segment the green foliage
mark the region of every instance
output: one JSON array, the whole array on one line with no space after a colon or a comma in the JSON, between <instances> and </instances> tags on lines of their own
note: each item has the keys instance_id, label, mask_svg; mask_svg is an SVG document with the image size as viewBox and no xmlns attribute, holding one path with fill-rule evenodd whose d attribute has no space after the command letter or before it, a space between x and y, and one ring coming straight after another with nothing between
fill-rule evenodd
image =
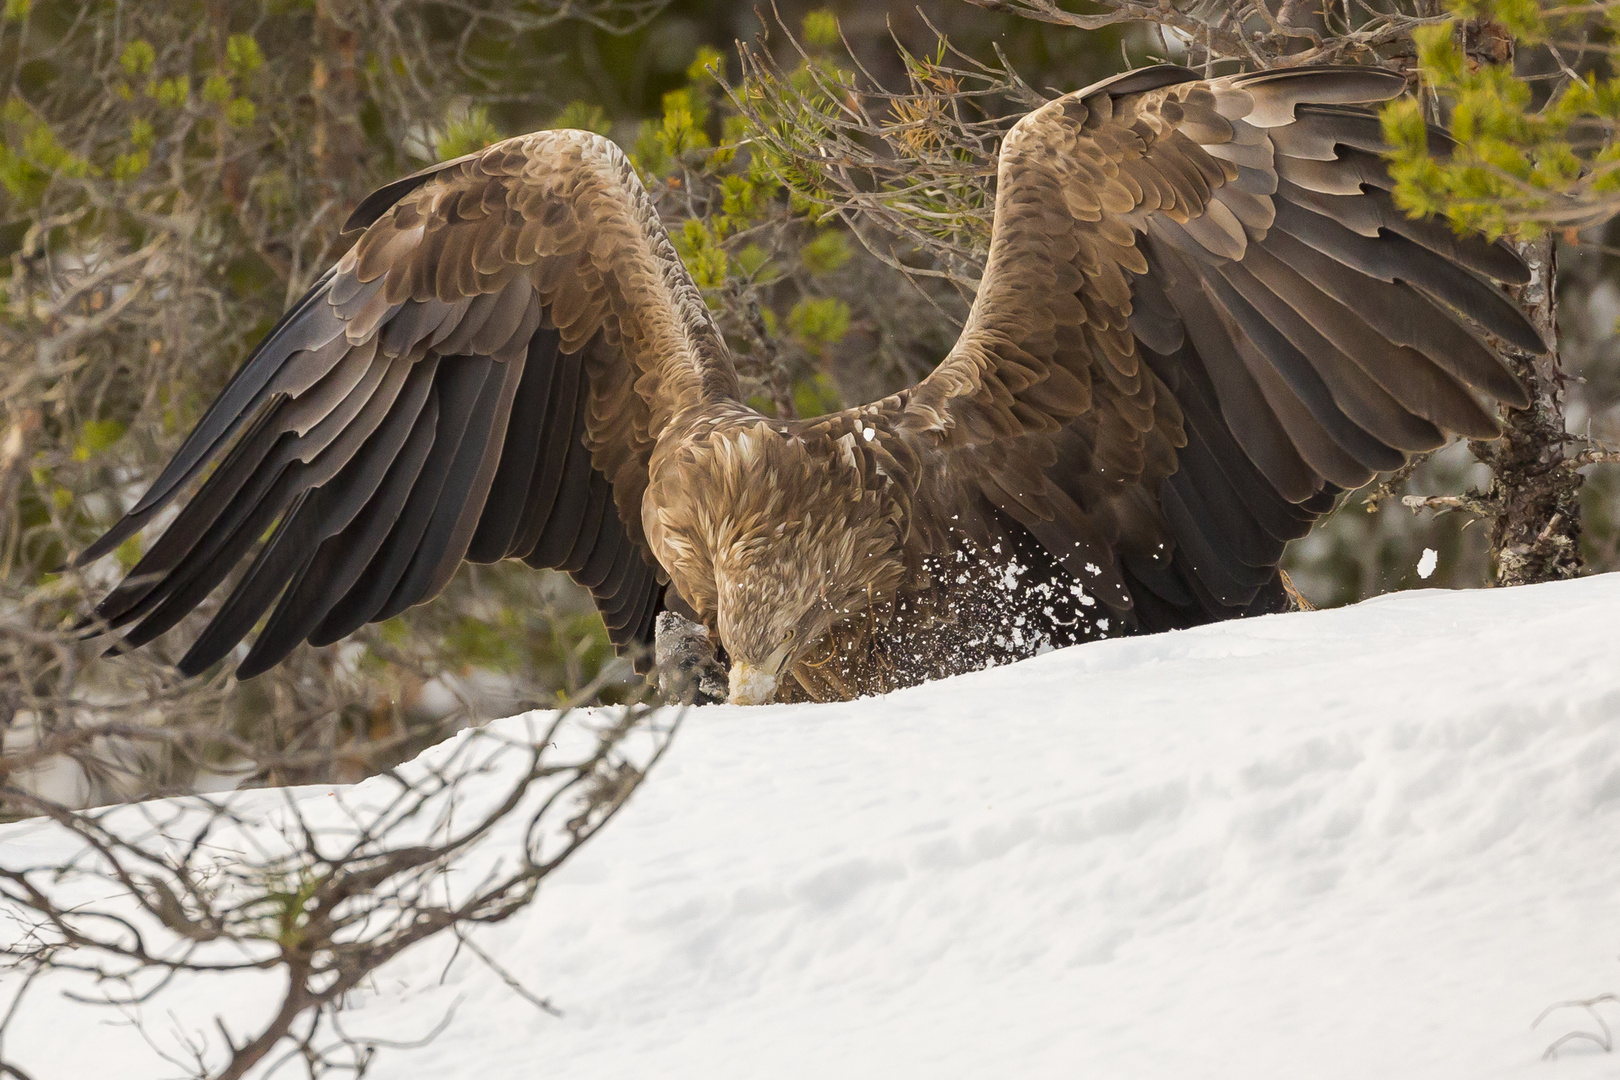
<instances>
[{"instance_id":1,"label":"green foliage","mask_svg":"<svg viewBox=\"0 0 1620 1080\"><path fill-rule=\"evenodd\" d=\"M1527 40L1542 40L1546 37L1547 25L1539 0L1457 0L1449 8L1452 14L1462 19L1487 19L1496 22L1514 36ZM1573 6L1568 0L1562 0L1561 6L1568 7Z\"/></svg>"},{"instance_id":2,"label":"green foliage","mask_svg":"<svg viewBox=\"0 0 1620 1080\"><path fill-rule=\"evenodd\" d=\"M639 125L637 136L631 154L632 163L644 177L662 176L670 172L673 162L662 139L660 126L652 121L644 121Z\"/></svg>"},{"instance_id":3,"label":"green foliage","mask_svg":"<svg viewBox=\"0 0 1620 1080\"><path fill-rule=\"evenodd\" d=\"M707 115L707 106L702 96L689 89L680 89L665 93L663 101L663 119L658 131L658 139L662 151L668 158L677 158L688 151L703 149L710 145L708 137L703 128Z\"/></svg>"},{"instance_id":4,"label":"green foliage","mask_svg":"<svg viewBox=\"0 0 1620 1080\"><path fill-rule=\"evenodd\" d=\"M688 85L664 92L661 99L659 119L643 121L639 126L630 158L647 181L671 174L680 166L707 168L725 166L736 155L733 147L713 147L709 129L717 84L711 72L720 73L723 57L717 50L704 46L684 71Z\"/></svg>"},{"instance_id":5,"label":"green foliage","mask_svg":"<svg viewBox=\"0 0 1620 1080\"><path fill-rule=\"evenodd\" d=\"M988 180L1003 128L980 111L988 101L1027 93L1009 73L987 65L965 72L940 38L927 53L900 52L908 83L901 92L872 87L852 69L853 57L842 59L828 52L838 40L836 22L825 12L808 17L802 28L804 56L788 71L759 53L746 54L743 84L734 95L746 119L753 162L787 190L792 211L818 224L827 224L858 203L862 236L883 234L957 264L982 262L993 215ZM895 258L879 246L867 248L886 262Z\"/></svg>"},{"instance_id":6,"label":"green foliage","mask_svg":"<svg viewBox=\"0 0 1620 1080\"><path fill-rule=\"evenodd\" d=\"M228 103L234 94L230 80L224 75L220 73L213 73L205 80L201 93L202 98L205 102L216 105L222 105Z\"/></svg>"},{"instance_id":7,"label":"green foliage","mask_svg":"<svg viewBox=\"0 0 1620 1080\"><path fill-rule=\"evenodd\" d=\"M75 460L83 461L110 448L120 440L127 431L127 424L116 419L87 420L81 424L79 441L74 451Z\"/></svg>"},{"instance_id":8,"label":"green foliage","mask_svg":"<svg viewBox=\"0 0 1620 1080\"><path fill-rule=\"evenodd\" d=\"M707 290L717 289L724 284L728 267L727 255L714 232L701 219L687 219L673 239L676 249L698 287Z\"/></svg>"},{"instance_id":9,"label":"green foliage","mask_svg":"<svg viewBox=\"0 0 1620 1080\"><path fill-rule=\"evenodd\" d=\"M750 243L742 248L735 257L734 266L743 277L751 279L759 278L765 275L771 265L770 254L758 243Z\"/></svg>"},{"instance_id":10,"label":"green foliage","mask_svg":"<svg viewBox=\"0 0 1620 1080\"><path fill-rule=\"evenodd\" d=\"M147 85L146 94L161 105L169 107L178 107L186 104L190 96L190 80L188 76L181 75L168 79L154 80Z\"/></svg>"},{"instance_id":11,"label":"green foliage","mask_svg":"<svg viewBox=\"0 0 1620 1080\"><path fill-rule=\"evenodd\" d=\"M467 110L463 115L453 118L447 122L435 145L435 152L440 162L467 155L499 141L504 137L495 126L486 108L478 106Z\"/></svg>"},{"instance_id":12,"label":"green foliage","mask_svg":"<svg viewBox=\"0 0 1620 1080\"><path fill-rule=\"evenodd\" d=\"M126 572L131 569L138 563L144 552L144 543L141 536L138 534L123 542L116 550L116 558L121 569Z\"/></svg>"},{"instance_id":13,"label":"green foliage","mask_svg":"<svg viewBox=\"0 0 1620 1080\"><path fill-rule=\"evenodd\" d=\"M327 880L310 866L300 866L294 870L278 873L267 869L262 875L259 892L244 903L242 914L248 919L260 924L253 936L276 945L286 952L297 952L303 941L310 921L312 901Z\"/></svg>"},{"instance_id":14,"label":"green foliage","mask_svg":"<svg viewBox=\"0 0 1620 1080\"><path fill-rule=\"evenodd\" d=\"M787 321L792 332L809 347L819 350L840 340L848 332L851 321L851 309L844 300L834 297L822 298L807 298L799 301L790 310Z\"/></svg>"},{"instance_id":15,"label":"green foliage","mask_svg":"<svg viewBox=\"0 0 1620 1080\"><path fill-rule=\"evenodd\" d=\"M763 170L751 167L743 171L726 173L720 177L720 213L715 216L715 230L723 236L741 232L768 218L776 209L777 198L781 189L776 180ZM717 153L710 156L709 165L719 168L730 161L730 157Z\"/></svg>"},{"instance_id":16,"label":"green foliage","mask_svg":"<svg viewBox=\"0 0 1620 1080\"><path fill-rule=\"evenodd\" d=\"M257 116L257 107L253 101L244 97L238 97L229 101L224 108L224 115L227 123L234 127L241 128L251 127Z\"/></svg>"},{"instance_id":17,"label":"green foliage","mask_svg":"<svg viewBox=\"0 0 1620 1080\"><path fill-rule=\"evenodd\" d=\"M601 105L576 100L565 107L546 127L553 129L568 129L589 131L606 136L611 132L612 124Z\"/></svg>"},{"instance_id":18,"label":"green foliage","mask_svg":"<svg viewBox=\"0 0 1620 1080\"><path fill-rule=\"evenodd\" d=\"M614 650L601 619L594 614L580 615L553 630L553 644L559 652L565 650L584 671L596 671L613 659Z\"/></svg>"},{"instance_id":19,"label":"green foliage","mask_svg":"<svg viewBox=\"0 0 1620 1080\"><path fill-rule=\"evenodd\" d=\"M0 183L23 206L37 204L54 177L79 178L90 175L94 170L86 159L69 151L60 143L52 130L20 98L12 97L0 109Z\"/></svg>"},{"instance_id":20,"label":"green foliage","mask_svg":"<svg viewBox=\"0 0 1620 1080\"><path fill-rule=\"evenodd\" d=\"M694 59L687 68L685 74L688 81L694 84L703 84L710 81L714 74L723 73L724 56L720 51L709 46L700 46Z\"/></svg>"},{"instance_id":21,"label":"green foliage","mask_svg":"<svg viewBox=\"0 0 1620 1080\"><path fill-rule=\"evenodd\" d=\"M1620 189L1620 156L1615 150L1616 123L1620 123L1620 77L1593 71L1565 80L1539 108L1533 104L1531 88L1506 65L1478 61L1465 53L1463 20L1483 20L1517 37L1521 47L1547 42L1573 21L1592 14L1592 5L1573 5L1553 0L1448 0L1449 20L1414 30L1419 70L1425 82L1451 103L1450 126L1458 145L1450 154L1430 145L1418 103L1407 98L1392 102L1383 108L1383 130L1389 145L1395 202L1412 215L1444 215L1456 228L1533 238L1549 228L1581 226L1614 213L1611 197ZM1610 18L1620 15L1620 4L1600 3Z\"/></svg>"},{"instance_id":22,"label":"green foliage","mask_svg":"<svg viewBox=\"0 0 1620 1080\"><path fill-rule=\"evenodd\" d=\"M825 373L817 372L809 378L801 380L794 385L793 402L799 416L807 418L826 414L842 408L843 403L832 381Z\"/></svg>"},{"instance_id":23,"label":"green foliage","mask_svg":"<svg viewBox=\"0 0 1620 1080\"><path fill-rule=\"evenodd\" d=\"M822 276L834 273L847 263L852 254L849 244L843 233L831 230L822 232L800 250L800 256L805 266L813 275Z\"/></svg>"},{"instance_id":24,"label":"green foliage","mask_svg":"<svg viewBox=\"0 0 1620 1080\"><path fill-rule=\"evenodd\" d=\"M801 32L804 42L811 47L821 49L832 48L840 43L840 32L836 15L829 9L817 9L806 14L803 20Z\"/></svg>"},{"instance_id":25,"label":"green foliage","mask_svg":"<svg viewBox=\"0 0 1620 1080\"><path fill-rule=\"evenodd\" d=\"M143 75L150 72L156 60L156 52L151 43L143 39L134 39L125 46L120 59L120 64L125 72L131 75Z\"/></svg>"},{"instance_id":26,"label":"green foliage","mask_svg":"<svg viewBox=\"0 0 1620 1080\"><path fill-rule=\"evenodd\" d=\"M264 55L257 42L250 34L232 34L227 40L226 51L226 61L232 73L239 77L244 77L253 73L263 66L265 60Z\"/></svg>"},{"instance_id":27,"label":"green foliage","mask_svg":"<svg viewBox=\"0 0 1620 1080\"><path fill-rule=\"evenodd\" d=\"M225 68L221 71L215 71L204 79L202 96L205 103L219 107L226 123L234 128L249 128L259 115L259 109L249 97L237 97L238 85L264 63L264 53L260 52L258 43L245 34L232 34L225 47Z\"/></svg>"}]
</instances>

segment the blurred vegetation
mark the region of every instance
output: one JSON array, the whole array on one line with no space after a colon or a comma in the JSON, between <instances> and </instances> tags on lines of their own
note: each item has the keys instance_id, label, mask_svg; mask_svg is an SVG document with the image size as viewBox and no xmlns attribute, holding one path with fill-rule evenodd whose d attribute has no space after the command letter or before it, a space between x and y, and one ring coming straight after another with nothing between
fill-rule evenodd
<instances>
[{"instance_id":1,"label":"blurred vegetation","mask_svg":"<svg viewBox=\"0 0 1620 1080\"><path fill-rule=\"evenodd\" d=\"M107 662L70 628L140 550L140 540L81 574L61 567L139 495L254 342L346 245L336 228L366 190L401 174L516 133L554 125L598 130L626 146L730 343L755 406L780 416L808 416L880 396L921 377L947 352L969 305L987 242L995 144L1030 105L1134 64L1208 59L1154 27L1122 20L1087 32L1046 17L1036 0L1019 17L953 1L781 5L765 26L749 4L711 0L167 0L9 0L0 19L0 671L0 719L8 768L93 802L207 784L351 778L387 765L462 724L544 703L601 680L612 653L587 598L564 577L516 566L465 567L438 600L326 650L301 649L277 670L241 685L221 671L183 683L167 668L211 606L147 649ZM1388 498L1369 514L1358 496L1289 554L1293 578L1317 603L1341 603L1410 585L1480 585L1489 577L1484 544L1459 515L1417 515ZM1614 433L1620 412L1614 329L1620 306L1603 229L1594 226L1563 257L1563 310L1571 421ZM1598 569L1620 565L1620 482L1588 484L1588 556ZM1461 447L1424 463L1402 490L1452 492L1479 480ZM625 692L630 675L607 667L608 696ZM1416 577L1425 547L1440 555L1433 577Z\"/></svg>"}]
</instances>

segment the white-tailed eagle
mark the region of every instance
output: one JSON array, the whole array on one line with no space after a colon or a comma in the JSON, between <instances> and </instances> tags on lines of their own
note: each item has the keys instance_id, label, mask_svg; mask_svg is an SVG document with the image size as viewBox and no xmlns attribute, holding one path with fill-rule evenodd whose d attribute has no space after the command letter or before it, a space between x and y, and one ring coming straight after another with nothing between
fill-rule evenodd
<instances>
[{"instance_id":1,"label":"white-tailed eagle","mask_svg":"<svg viewBox=\"0 0 1620 1080\"><path fill-rule=\"evenodd\" d=\"M347 225L365 232L253 352L150 489L78 562L103 556L190 490L177 516L95 613L133 648L170 629L247 559L252 561L179 665L194 674L223 659L264 619L236 674L262 673L302 641L323 645L435 596L462 562L509 559L565 571L590 591L619 649L648 645L657 613L674 609L708 626L731 663L731 700L832 699L888 689L1091 636L1179 627L1285 607L1279 558L1339 496L1457 434L1495 436L1497 402L1524 407L1528 397L1485 334L1537 353L1545 344L1496 282L1525 283L1526 269L1509 248L1404 216L1393 205L1374 103L1400 93L1402 77L1370 68L1306 68L1209 79L1166 65L1130 72L1050 102L1013 126L1000 151L992 248L970 316L952 352L920 384L877 402L808 420L774 420L745 405L728 350L624 153L598 135L558 129L514 138L387 185L360 203Z\"/></svg>"}]
</instances>

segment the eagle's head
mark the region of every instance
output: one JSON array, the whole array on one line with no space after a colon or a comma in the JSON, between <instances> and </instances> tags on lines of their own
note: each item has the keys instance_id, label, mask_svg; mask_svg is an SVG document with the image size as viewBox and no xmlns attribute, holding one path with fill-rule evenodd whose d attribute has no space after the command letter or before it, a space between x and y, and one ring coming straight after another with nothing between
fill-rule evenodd
<instances>
[{"instance_id":1,"label":"eagle's head","mask_svg":"<svg viewBox=\"0 0 1620 1080\"><path fill-rule=\"evenodd\" d=\"M731 661L729 701L735 704L768 704L797 664L832 647L826 640L844 624L865 620L872 605L891 595L903 572L893 527L834 496L787 518L760 520L750 528L738 528L714 560L715 623L721 643Z\"/></svg>"},{"instance_id":2,"label":"eagle's head","mask_svg":"<svg viewBox=\"0 0 1620 1080\"><path fill-rule=\"evenodd\" d=\"M663 482L654 515L643 514L650 540L680 592L712 627L731 662L729 700L740 705L772 702L789 673L843 623L865 618L869 607L892 594L904 574L900 545L905 525L882 476L874 474L868 459L831 440L803 440L763 422L713 435L700 447L691 447L654 482Z\"/></svg>"},{"instance_id":3,"label":"eagle's head","mask_svg":"<svg viewBox=\"0 0 1620 1080\"><path fill-rule=\"evenodd\" d=\"M731 662L728 699L735 704L765 704L772 701L785 678L809 646L825 637L835 621L835 608L807 564L778 557L767 548L759 558L742 557L716 564L717 632ZM793 544L795 558L810 555L809 564L821 561L801 545Z\"/></svg>"}]
</instances>

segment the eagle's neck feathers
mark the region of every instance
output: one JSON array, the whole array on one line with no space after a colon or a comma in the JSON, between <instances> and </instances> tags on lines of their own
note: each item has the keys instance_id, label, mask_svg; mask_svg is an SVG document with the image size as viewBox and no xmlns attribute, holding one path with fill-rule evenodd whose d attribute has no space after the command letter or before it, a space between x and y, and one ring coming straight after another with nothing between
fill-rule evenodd
<instances>
[{"instance_id":1,"label":"eagle's neck feathers","mask_svg":"<svg viewBox=\"0 0 1620 1080\"><path fill-rule=\"evenodd\" d=\"M686 431L662 441L653 457L642 519L650 545L681 595L718 636L729 655L779 659L784 640L808 646L841 624L868 618L870 610L891 600L906 578L905 540L909 533L910 498L895 461L883 452L877 429L868 419L787 422L733 413L695 417Z\"/></svg>"}]
</instances>

